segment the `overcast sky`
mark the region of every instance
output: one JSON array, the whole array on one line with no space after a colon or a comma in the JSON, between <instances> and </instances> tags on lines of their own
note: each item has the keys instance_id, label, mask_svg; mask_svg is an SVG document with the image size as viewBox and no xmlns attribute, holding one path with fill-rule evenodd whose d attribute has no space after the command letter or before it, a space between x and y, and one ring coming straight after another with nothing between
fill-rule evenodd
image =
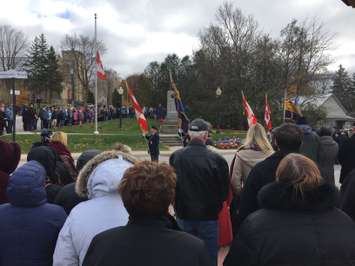
<instances>
[{"instance_id":1,"label":"overcast sky","mask_svg":"<svg viewBox=\"0 0 355 266\"><path fill-rule=\"evenodd\" d=\"M155 60L160 61L169 53L175 53L180 56L189 55L199 48L198 32L202 29L215 21L215 12L224 0L8 0L0 0L0 24L9 24L24 31L30 41L36 35L43 33L47 35L48 42L59 50L61 40L65 34L94 34L94 13L98 13L98 38L104 42L107 48L107 52L103 57L104 68L113 68L124 77L128 75L142 71L148 63ZM355 71L355 9L346 6L339 0L241 0L232 2L244 12L254 16L262 30L276 37L284 26L294 18L301 20L316 17L324 22L326 29L335 34L333 54L335 62L331 67L333 71L340 63L351 71Z\"/></svg>"}]
</instances>

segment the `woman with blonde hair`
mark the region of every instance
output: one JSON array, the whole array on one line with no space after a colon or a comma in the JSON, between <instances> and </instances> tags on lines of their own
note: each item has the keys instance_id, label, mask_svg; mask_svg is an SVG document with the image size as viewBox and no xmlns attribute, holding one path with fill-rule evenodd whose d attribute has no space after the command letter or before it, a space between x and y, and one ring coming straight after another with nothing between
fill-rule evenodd
<instances>
[{"instance_id":1,"label":"woman with blonde hair","mask_svg":"<svg viewBox=\"0 0 355 266\"><path fill-rule=\"evenodd\" d=\"M355 260L355 224L348 216L337 208L339 196L339 192L335 186L327 183L323 180L316 164L310 159L302 155L291 153L280 162L276 172L276 181L265 186L258 192L258 199L261 209L249 215L242 224L237 237L232 244L230 251L224 262L224 266L245 265L291 265L295 266L312 265L353 265Z\"/></svg>"},{"instance_id":2,"label":"woman with blonde hair","mask_svg":"<svg viewBox=\"0 0 355 266\"><path fill-rule=\"evenodd\" d=\"M233 190L235 194L239 194L251 170L258 162L262 161L273 153L274 151L268 139L264 128L261 124L257 123L249 128L244 144L239 148L236 154L232 164L231 181Z\"/></svg>"},{"instance_id":3,"label":"woman with blonde hair","mask_svg":"<svg viewBox=\"0 0 355 266\"><path fill-rule=\"evenodd\" d=\"M64 132L58 131L60 132L54 132L48 145L57 152L57 153L69 172L69 173L73 180L75 180L77 176L77 172L75 167L74 160L67 146L68 145L68 141L67 134Z\"/></svg>"}]
</instances>

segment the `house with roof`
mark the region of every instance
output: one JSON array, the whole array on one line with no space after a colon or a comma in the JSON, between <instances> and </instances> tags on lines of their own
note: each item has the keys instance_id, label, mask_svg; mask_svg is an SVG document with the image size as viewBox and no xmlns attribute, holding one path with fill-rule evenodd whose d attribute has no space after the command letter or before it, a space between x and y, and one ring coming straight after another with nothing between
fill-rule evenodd
<instances>
[{"instance_id":1,"label":"house with roof","mask_svg":"<svg viewBox=\"0 0 355 266\"><path fill-rule=\"evenodd\" d=\"M298 101L302 110L302 106L311 105L316 108L322 108L326 113L326 118L321 125L333 128L350 128L355 126L355 118L350 116L345 108L337 97L334 94L330 93L329 94L325 94L314 96L307 97L303 96L299 97Z\"/></svg>"}]
</instances>

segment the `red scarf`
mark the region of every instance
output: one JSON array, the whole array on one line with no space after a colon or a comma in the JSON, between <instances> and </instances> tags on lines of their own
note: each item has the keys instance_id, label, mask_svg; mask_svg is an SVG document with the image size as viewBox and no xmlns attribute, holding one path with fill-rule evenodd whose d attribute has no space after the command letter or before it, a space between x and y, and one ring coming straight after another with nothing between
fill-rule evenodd
<instances>
[{"instance_id":1,"label":"red scarf","mask_svg":"<svg viewBox=\"0 0 355 266\"><path fill-rule=\"evenodd\" d=\"M59 154L57 155L64 155L70 157L71 160L74 161L72 157L70 152L66 146L60 142L56 141L52 141L54 142L50 142L49 145L51 147Z\"/></svg>"}]
</instances>

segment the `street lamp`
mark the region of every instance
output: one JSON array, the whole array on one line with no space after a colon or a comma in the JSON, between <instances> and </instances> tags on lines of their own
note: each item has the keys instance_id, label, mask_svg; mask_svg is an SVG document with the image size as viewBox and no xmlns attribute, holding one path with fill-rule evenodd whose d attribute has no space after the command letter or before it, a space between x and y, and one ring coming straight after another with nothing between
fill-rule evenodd
<instances>
[{"instance_id":1,"label":"street lamp","mask_svg":"<svg viewBox=\"0 0 355 266\"><path fill-rule=\"evenodd\" d=\"M119 116L119 127L121 130L122 126L122 98L124 91L124 89L120 86L117 90L117 91L120 96L120 101Z\"/></svg>"},{"instance_id":2,"label":"street lamp","mask_svg":"<svg viewBox=\"0 0 355 266\"><path fill-rule=\"evenodd\" d=\"M217 120L216 118L217 124L217 128L216 133L220 133L220 118L219 107L217 113L216 111L217 116ZM215 93L216 93L217 102L218 100L222 94L222 89L219 87L218 86Z\"/></svg>"}]
</instances>

